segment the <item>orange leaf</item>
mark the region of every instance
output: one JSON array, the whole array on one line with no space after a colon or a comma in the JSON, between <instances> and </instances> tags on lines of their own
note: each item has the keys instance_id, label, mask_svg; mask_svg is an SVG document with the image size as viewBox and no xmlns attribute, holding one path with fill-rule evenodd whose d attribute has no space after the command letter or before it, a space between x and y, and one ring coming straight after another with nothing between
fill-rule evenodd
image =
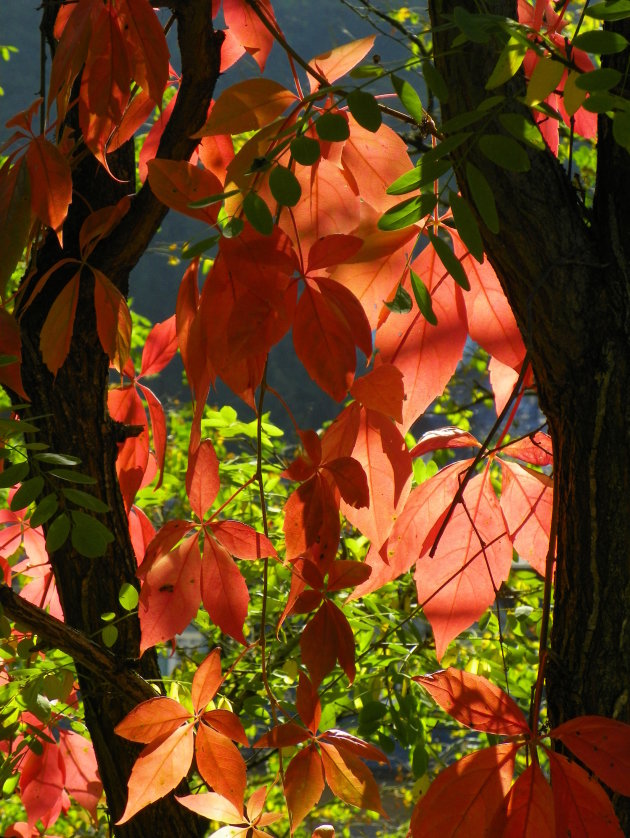
<instances>
[{"instance_id":1,"label":"orange leaf","mask_svg":"<svg viewBox=\"0 0 630 838\"><path fill-rule=\"evenodd\" d=\"M449 643L462 631L474 623L494 600L501 583L508 577L512 560L512 546L505 529L505 523L487 472L472 478L464 491L463 500L453 512L433 558L423 555L416 565L415 578L419 602L432 626L435 638L437 659L441 659Z\"/></svg>"},{"instance_id":2,"label":"orange leaf","mask_svg":"<svg viewBox=\"0 0 630 838\"><path fill-rule=\"evenodd\" d=\"M390 364L383 363L376 367L367 374L354 382L350 390L350 395L366 407L380 412L400 423L402 422L402 409L405 396L402 372L396 367Z\"/></svg>"},{"instance_id":3,"label":"orange leaf","mask_svg":"<svg viewBox=\"0 0 630 838\"><path fill-rule=\"evenodd\" d=\"M162 26L148 0L123 0L120 6L120 16L123 22L123 34L131 60L133 78L144 89L148 91L154 103L159 106L162 101L162 96L168 80L169 70L169 52Z\"/></svg>"},{"instance_id":4,"label":"orange leaf","mask_svg":"<svg viewBox=\"0 0 630 838\"><path fill-rule=\"evenodd\" d=\"M281 748L293 746L305 741L311 738L311 733L293 722L288 722L275 727L258 739L253 746L255 748Z\"/></svg>"},{"instance_id":5,"label":"orange leaf","mask_svg":"<svg viewBox=\"0 0 630 838\"><path fill-rule=\"evenodd\" d=\"M471 447L479 448L481 443L471 434L456 427L445 427L426 432L420 438L417 444L411 451L412 459L434 450L454 448Z\"/></svg>"},{"instance_id":6,"label":"orange leaf","mask_svg":"<svg viewBox=\"0 0 630 838\"><path fill-rule=\"evenodd\" d=\"M237 748L229 739L202 723L198 727L195 745L195 756L198 770L205 782L239 809L243 808L246 779L246 768L244 760Z\"/></svg>"},{"instance_id":7,"label":"orange leaf","mask_svg":"<svg viewBox=\"0 0 630 838\"><path fill-rule=\"evenodd\" d=\"M319 726L319 722L321 717L321 706L317 691L306 675L300 671L296 699L296 705L298 714L311 733L315 734Z\"/></svg>"},{"instance_id":8,"label":"orange leaf","mask_svg":"<svg viewBox=\"0 0 630 838\"><path fill-rule=\"evenodd\" d=\"M412 679L423 686L440 706L455 719L467 727L497 735L515 736L520 735L530 735L528 723L518 705L502 690L483 677L450 667L426 676L417 676Z\"/></svg>"},{"instance_id":9,"label":"orange leaf","mask_svg":"<svg viewBox=\"0 0 630 838\"><path fill-rule=\"evenodd\" d=\"M555 823L557 835L569 835L573 838L622 838L623 834L610 799L600 784L583 769L560 754L548 752L550 762L552 789L555 807Z\"/></svg>"},{"instance_id":10,"label":"orange leaf","mask_svg":"<svg viewBox=\"0 0 630 838\"><path fill-rule=\"evenodd\" d=\"M131 317L125 298L120 292L102 272L92 267L95 282L94 295L98 335L103 349L109 357L112 365L121 372L129 356L132 326Z\"/></svg>"},{"instance_id":11,"label":"orange leaf","mask_svg":"<svg viewBox=\"0 0 630 838\"><path fill-rule=\"evenodd\" d=\"M309 63L318 72L325 77L328 82L332 83L347 73L356 66L372 48L376 36L372 35L361 39L355 40L314 57ZM309 82L312 93L319 88L319 84L309 73Z\"/></svg>"},{"instance_id":12,"label":"orange leaf","mask_svg":"<svg viewBox=\"0 0 630 838\"><path fill-rule=\"evenodd\" d=\"M283 530L285 534L286 550L286 559L291 560L310 550L319 563L325 568L333 560L339 544L340 530L339 508L328 482L321 475L317 474L292 493L284 507L284 515Z\"/></svg>"},{"instance_id":13,"label":"orange leaf","mask_svg":"<svg viewBox=\"0 0 630 838\"><path fill-rule=\"evenodd\" d=\"M220 648L215 648L205 659L200 665L194 675L192 685L192 702L195 713L199 713L215 696L223 680L221 671Z\"/></svg>"},{"instance_id":14,"label":"orange leaf","mask_svg":"<svg viewBox=\"0 0 630 838\"><path fill-rule=\"evenodd\" d=\"M339 748L331 744L320 741L321 752L326 781L333 793L345 802L358 807L378 812L387 817L381 803L377 784L371 772L360 759L346 749Z\"/></svg>"},{"instance_id":15,"label":"orange leaf","mask_svg":"<svg viewBox=\"0 0 630 838\"><path fill-rule=\"evenodd\" d=\"M139 382L137 382L137 386L145 398L148 406L151 424L153 444L158 469L160 473L158 481L155 488L161 487L163 475L167 434L166 429L166 421L163 408L161 403L152 391L147 387Z\"/></svg>"},{"instance_id":16,"label":"orange leaf","mask_svg":"<svg viewBox=\"0 0 630 838\"><path fill-rule=\"evenodd\" d=\"M69 205L72 199L72 181L70 164L58 148L42 136L38 136L29 145L25 157L30 179L31 205L33 213L46 225L53 229L62 244L61 229L67 214Z\"/></svg>"},{"instance_id":17,"label":"orange leaf","mask_svg":"<svg viewBox=\"0 0 630 838\"><path fill-rule=\"evenodd\" d=\"M232 555L241 559L257 559L277 556L275 549L267 537L247 525L237 521L220 521L211 524L212 530L216 538L228 551Z\"/></svg>"},{"instance_id":18,"label":"orange leaf","mask_svg":"<svg viewBox=\"0 0 630 838\"><path fill-rule=\"evenodd\" d=\"M215 204L199 209L190 208L189 203L223 192L223 186L214 174L184 161L161 159L154 159L148 162L148 178L151 189L157 198L167 206L189 216L213 225L217 220L220 204Z\"/></svg>"},{"instance_id":19,"label":"orange leaf","mask_svg":"<svg viewBox=\"0 0 630 838\"><path fill-rule=\"evenodd\" d=\"M271 79L252 78L233 85L222 92L211 108L208 119L202 129L194 136L199 137L241 133L261 128L272 122L284 112L289 106L297 101L295 94ZM215 192L222 192L221 188Z\"/></svg>"},{"instance_id":20,"label":"orange leaf","mask_svg":"<svg viewBox=\"0 0 630 838\"><path fill-rule=\"evenodd\" d=\"M331 566L328 578L327 591L334 591L341 590L347 587L353 587L365 581L370 576L370 568L366 566L364 562L353 561L349 560L339 560L334 562Z\"/></svg>"},{"instance_id":21,"label":"orange leaf","mask_svg":"<svg viewBox=\"0 0 630 838\"><path fill-rule=\"evenodd\" d=\"M224 736L248 747L249 742L239 718L231 711L220 709L216 709L205 712L201 717L203 722Z\"/></svg>"},{"instance_id":22,"label":"orange leaf","mask_svg":"<svg viewBox=\"0 0 630 838\"><path fill-rule=\"evenodd\" d=\"M411 459L402 436L392 421L381 413L361 407L359 432L352 455L361 465L366 473L370 496L370 507L357 509L342 501L341 508L346 518L367 537L377 549L386 541L397 517L402 511L410 491L411 483Z\"/></svg>"},{"instance_id":23,"label":"orange leaf","mask_svg":"<svg viewBox=\"0 0 630 838\"><path fill-rule=\"evenodd\" d=\"M204 541L201 587L202 601L213 623L243 645L247 645L243 632L243 626L248 612L249 595L246 583L234 561L225 548L211 537L206 537Z\"/></svg>"},{"instance_id":24,"label":"orange leaf","mask_svg":"<svg viewBox=\"0 0 630 838\"><path fill-rule=\"evenodd\" d=\"M630 797L630 724L603 717L590 715L577 717L553 729L550 733L551 737L560 741L568 748L602 781L614 791Z\"/></svg>"},{"instance_id":25,"label":"orange leaf","mask_svg":"<svg viewBox=\"0 0 630 838\"><path fill-rule=\"evenodd\" d=\"M94 750L91 741L71 730L65 730L58 728L59 748L63 756L66 776L65 781L65 787L68 793L83 807L89 812L95 823L97 820L97 806L102 796L103 788L99 775Z\"/></svg>"},{"instance_id":26,"label":"orange leaf","mask_svg":"<svg viewBox=\"0 0 630 838\"><path fill-rule=\"evenodd\" d=\"M80 274L76 273L65 286L54 301L48 313L40 334L40 349L43 359L51 373L55 376L67 357L70 348L79 293Z\"/></svg>"},{"instance_id":27,"label":"orange leaf","mask_svg":"<svg viewBox=\"0 0 630 838\"><path fill-rule=\"evenodd\" d=\"M229 31L242 46L254 59L262 72L273 43L273 36L245 0L223 0L223 10L226 24L229 28ZM277 27L272 7L268 0L257 0L257 7L262 13L270 24Z\"/></svg>"},{"instance_id":28,"label":"orange leaf","mask_svg":"<svg viewBox=\"0 0 630 838\"><path fill-rule=\"evenodd\" d=\"M197 449L189 454L189 460L186 478L186 490L192 510L201 521L213 504L220 489L219 466L217 455L210 439L203 439Z\"/></svg>"},{"instance_id":29,"label":"orange leaf","mask_svg":"<svg viewBox=\"0 0 630 838\"><path fill-rule=\"evenodd\" d=\"M133 767L128 784L129 792L127 805L121 817L116 823L120 825L127 822L139 811L151 803L163 797L175 788L188 772L192 762L194 746L194 729L192 725L184 725L171 734L148 745L141 753Z\"/></svg>"},{"instance_id":30,"label":"orange leaf","mask_svg":"<svg viewBox=\"0 0 630 838\"><path fill-rule=\"evenodd\" d=\"M546 475L525 468L517 464L501 460L503 478L500 505L508 526L508 533L519 556L530 564L542 577L546 574L546 557L548 552L553 503L553 480Z\"/></svg>"},{"instance_id":31,"label":"orange leaf","mask_svg":"<svg viewBox=\"0 0 630 838\"><path fill-rule=\"evenodd\" d=\"M501 448L500 453L506 455L519 459L531 464L540 466L551 465L553 462L553 453L551 437L548 434L538 431Z\"/></svg>"},{"instance_id":32,"label":"orange leaf","mask_svg":"<svg viewBox=\"0 0 630 838\"><path fill-rule=\"evenodd\" d=\"M389 764L389 760L380 749L342 730L330 729L321 735L319 739L333 745L342 751L349 752L362 759L373 761L383 764Z\"/></svg>"},{"instance_id":33,"label":"orange leaf","mask_svg":"<svg viewBox=\"0 0 630 838\"><path fill-rule=\"evenodd\" d=\"M284 780L284 790L288 809L292 816L292 833L319 801L325 786L322 760L314 745L309 745L294 756L286 770Z\"/></svg>"},{"instance_id":34,"label":"orange leaf","mask_svg":"<svg viewBox=\"0 0 630 838\"><path fill-rule=\"evenodd\" d=\"M243 817L242 810L236 807L228 800L219 794L212 792L207 792L175 798L185 807L209 819L230 824L239 824L243 823Z\"/></svg>"},{"instance_id":35,"label":"orange leaf","mask_svg":"<svg viewBox=\"0 0 630 838\"><path fill-rule=\"evenodd\" d=\"M308 274L320 269L338 265L355 255L360 249L363 243L361 239L356 236L349 235L333 234L318 239L312 246L309 252L307 265L305 273Z\"/></svg>"},{"instance_id":36,"label":"orange leaf","mask_svg":"<svg viewBox=\"0 0 630 838\"><path fill-rule=\"evenodd\" d=\"M410 829L412 838L424 838L428 835L466 835L475 836L490 835L489 829L494 818L502 805L511 783L517 746L510 744L503 744L472 753L442 771L416 805L412 814Z\"/></svg>"},{"instance_id":37,"label":"orange leaf","mask_svg":"<svg viewBox=\"0 0 630 838\"><path fill-rule=\"evenodd\" d=\"M28 750L24 759L21 763L20 784L20 799L27 813L29 826L34 827L38 820L54 822L61 812L63 791L66 777L65 766L62 754L57 745L44 740L41 755Z\"/></svg>"},{"instance_id":38,"label":"orange leaf","mask_svg":"<svg viewBox=\"0 0 630 838\"><path fill-rule=\"evenodd\" d=\"M171 360L177 350L176 316L173 315L164 321L153 326L148 335L143 349L140 376L154 375L160 372Z\"/></svg>"},{"instance_id":39,"label":"orange leaf","mask_svg":"<svg viewBox=\"0 0 630 838\"><path fill-rule=\"evenodd\" d=\"M357 460L350 457L341 457L327 462L321 465L332 477L344 501L355 508L367 507L369 503L369 496L366 473Z\"/></svg>"},{"instance_id":40,"label":"orange leaf","mask_svg":"<svg viewBox=\"0 0 630 838\"><path fill-rule=\"evenodd\" d=\"M503 838L556 838L553 793L537 763L532 763L516 781L509 791L505 801L505 810L501 818L504 822L501 834Z\"/></svg>"},{"instance_id":41,"label":"orange leaf","mask_svg":"<svg viewBox=\"0 0 630 838\"><path fill-rule=\"evenodd\" d=\"M191 720L191 713L178 702L166 697L156 697L143 702L136 707L115 727L115 731L119 736L132 741L148 744L174 733L183 723Z\"/></svg>"}]
</instances>

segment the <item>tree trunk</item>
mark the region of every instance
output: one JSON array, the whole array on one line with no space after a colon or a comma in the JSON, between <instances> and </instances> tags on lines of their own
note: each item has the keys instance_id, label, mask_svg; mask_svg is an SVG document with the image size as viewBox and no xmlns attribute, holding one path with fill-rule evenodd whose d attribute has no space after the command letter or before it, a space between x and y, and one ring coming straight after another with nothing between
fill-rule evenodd
<instances>
[{"instance_id":1,"label":"tree trunk","mask_svg":"<svg viewBox=\"0 0 630 838\"><path fill-rule=\"evenodd\" d=\"M129 535L127 517L116 475L117 444L134 431L111 421L107 408L109 364L98 339L94 309L94 285L90 270L82 271L79 300L69 355L54 379L43 363L39 349L41 328L54 300L76 271L76 264L54 274L21 316L23 385L31 401L29 414L40 429L37 440L46 442L52 452L72 454L82 460L78 470L95 478L98 497L109 506L109 513L96 516L115 537L104 556L91 560L79 554L69 540L50 557L67 625L99 644L103 612L121 612L117 597L124 582L137 586L135 558ZM187 3L174 3L182 65L182 80L178 100L157 153L158 158L187 159L198 142L189 137L203 125L219 70L222 34L212 32L211 0L193 0ZM128 779L140 747L114 734L114 726L137 704L139 694L124 691L125 678L118 680L77 658L76 665L86 722L93 744L113 823L120 818L126 804ZM133 143L129 143L109 158L111 167L122 182L112 179L90 154L73 166L73 200L64 229L63 250L51 234L38 254L35 276L25 279L23 305L39 277L62 258L79 258L78 230L90 211L114 204L125 194L134 193L135 171ZM91 255L89 264L105 273L123 294L127 294L129 273L149 244L166 212L145 183L118 227ZM114 829L119 836L196 836L205 833L206 822L176 802L172 794L139 812L128 824ZM145 681L162 685L154 649L139 658L140 626L135 614L117 623L119 634L113 651L121 671L131 666ZM56 8L47 3L43 29L50 42ZM76 113L70 111L69 122L78 131Z\"/></svg>"},{"instance_id":2,"label":"tree trunk","mask_svg":"<svg viewBox=\"0 0 630 838\"><path fill-rule=\"evenodd\" d=\"M550 720L553 726L578 715L598 714L630 723L630 256L628 195L630 191L630 156L613 140L610 119L604 115L599 121L597 186L593 211L585 209L562 167L550 151L527 150L532 169L525 173L512 172L491 163L477 147L477 133L454 153L456 173L463 196L468 196L464 163L471 162L483 172L493 188L501 229L495 236L479 220L486 251L515 313L536 376L541 406L547 416L554 443L558 521L555 599L547 691ZM484 86L498 58L502 43L450 45L460 30L443 25L457 4L475 15L478 6L471 0L431 0L430 9L434 29L435 62L449 89L448 101L442 104L443 120L474 110L489 95ZM521 74L494 93L506 94L500 112L530 113L515 100L526 88ZM507 0L490 1L486 11L516 19L516 4ZM630 835L630 799L613 800L624 831ZM484 132L505 134L494 110L485 123ZM628 59L627 50L606 63L623 69ZM628 37L628 22L613 25Z\"/></svg>"}]
</instances>

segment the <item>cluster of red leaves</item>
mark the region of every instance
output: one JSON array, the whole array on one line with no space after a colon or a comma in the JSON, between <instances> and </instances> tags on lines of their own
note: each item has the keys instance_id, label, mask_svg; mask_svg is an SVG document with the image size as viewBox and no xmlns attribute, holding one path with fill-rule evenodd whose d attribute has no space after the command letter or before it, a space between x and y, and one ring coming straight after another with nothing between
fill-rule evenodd
<instances>
[{"instance_id":1,"label":"cluster of red leaves","mask_svg":"<svg viewBox=\"0 0 630 838\"><path fill-rule=\"evenodd\" d=\"M489 734L507 738L504 743L469 754L443 771L416 805L411 820L410 835L414 838L431 835L517 835L550 838L557 835L619 837L622 833L608 795L589 770L611 790L630 796L630 725L597 716L578 717L551 730L547 736L570 750L585 768L549 748L530 727L519 707L506 693L483 677L450 668L433 674L414 678L448 714L467 727ZM529 757L527 767L513 783L516 756L521 749L527 749ZM539 764L538 746L549 761L551 786Z\"/></svg>"}]
</instances>

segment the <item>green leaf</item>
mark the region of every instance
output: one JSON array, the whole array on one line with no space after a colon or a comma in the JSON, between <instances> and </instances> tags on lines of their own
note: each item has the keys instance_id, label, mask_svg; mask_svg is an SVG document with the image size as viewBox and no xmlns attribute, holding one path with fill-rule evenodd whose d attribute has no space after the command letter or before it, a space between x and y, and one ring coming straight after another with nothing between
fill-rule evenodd
<instances>
[{"instance_id":1,"label":"green leaf","mask_svg":"<svg viewBox=\"0 0 630 838\"><path fill-rule=\"evenodd\" d=\"M315 139L304 136L300 136L293 140L290 144L290 150L293 157L299 164L307 166L312 165L321 157L321 148L319 142Z\"/></svg>"},{"instance_id":2,"label":"green leaf","mask_svg":"<svg viewBox=\"0 0 630 838\"><path fill-rule=\"evenodd\" d=\"M381 216L377 224L378 228L384 231L390 231L405 228L415 223L425 217L432 212L437 203L437 197L432 194L425 194L408 199L394 206Z\"/></svg>"},{"instance_id":3,"label":"green leaf","mask_svg":"<svg viewBox=\"0 0 630 838\"><path fill-rule=\"evenodd\" d=\"M26 461L24 462L14 464L4 469L0 474L0 488L10 488L23 480L29 472L29 465Z\"/></svg>"},{"instance_id":4,"label":"green leaf","mask_svg":"<svg viewBox=\"0 0 630 838\"><path fill-rule=\"evenodd\" d=\"M417 778L423 777L427 772L429 760L428 755L424 741L420 739L414 747L411 764L413 775Z\"/></svg>"},{"instance_id":5,"label":"green leaf","mask_svg":"<svg viewBox=\"0 0 630 838\"><path fill-rule=\"evenodd\" d=\"M484 250L480 232L475 218L469 205L463 198L452 191L449 191L449 200L456 228L462 240L470 252L477 261L482 263Z\"/></svg>"},{"instance_id":6,"label":"green leaf","mask_svg":"<svg viewBox=\"0 0 630 838\"><path fill-rule=\"evenodd\" d=\"M30 422L13 419L0 419L0 433L4 438L24 433L34 433L39 431L38 427Z\"/></svg>"},{"instance_id":7,"label":"green leaf","mask_svg":"<svg viewBox=\"0 0 630 838\"><path fill-rule=\"evenodd\" d=\"M233 196L239 194L241 190L237 189L233 189L223 192L208 196L189 203L188 207L196 209L199 208L203 208L222 201L225 199Z\"/></svg>"},{"instance_id":8,"label":"green leaf","mask_svg":"<svg viewBox=\"0 0 630 838\"><path fill-rule=\"evenodd\" d=\"M79 458L69 455L65 455L47 452L48 453L35 454L34 458L47 464L62 466L72 466L80 464L81 460Z\"/></svg>"},{"instance_id":9,"label":"green leaf","mask_svg":"<svg viewBox=\"0 0 630 838\"><path fill-rule=\"evenodd\" d=\"M83 508L99 513L105 513L109 511L110 507L98 498L93 495L83 491L69 488L65 488L62 490L65 497L73 503Z\"/></svg>"},{"instance_id":10,"label":"green leaf","mask_svg":"<svg viewBox=\"0 0 630 838\"><path fill-rule=\"evenodd\" d=\"M182 248L181 255L183 259L192 259L210 249L216 246L220 239L220 235L213 235L198 242L184 245Z\"/></svg>"},{"instance_id":11,"label":"green leaf","mask_svg":"<svg viewBox=\"0 0 630 838\"><path fill-rule=\"evenodd\" d=\"M626 111L620 111L615 114L613 121L613 136L616 142L630 152L630 113Z\"/></svg>"},{"instance_id":12,"label":"green leaf","mask_svg":"<svg viewBox=\"0 0 630 838\"><path fill-rule=\"evenodd\" d=\"M7 366L17 362L19 360L17 356L14 355L0 354L0 366Z\"/></svg>"},{"instance_id":13,"label":"green leaf","mask_svg":"<svg viewBox=\"0 0 630 838\"><path fill-rule=\"evenodd\" d=\"M495 234L499 233L499 220L493 193L492 189L486 178L480 170L471 163L466 163L466 176L472 199L483 221L491 232Z\"/></svg>"},{"instance_id":14,"label":"green leaf","mask_svg":"<svg viewBox=\"0 0 630 838\"><path fill-rule=\"evenodd\" d=\"M527 40L519 36L512 35L500 54L496 64L485 86L487 90L493 89L507 82L516 74L522 63L529 47Z\"/></svg>"},{"instance_id":15,"label":"green leaf","mask_svg":"<svg viewBox=\"0 0 630 838\"><path fill-rule=\"evenodd\" d=\"M472 134L472 132L455 133L448 137L423 155L423 165L427 165L444 157L463 144Z\"/></svg>"},{"instance_id":16,"label":"green leaf","mask_svg":"<svg viewBox=\"0 0 630 838\"><path fill-rule=\"evenodd\" d=\"M10 509L14 511L22 509L31 504L44 488L44 478L38 475L27 480L23 483L13 496L10 503Z\"/></svg>"},{"instance_id":17,"label":"green leaf","mask_svg":"<svg viewBox=\"0 0 630 838\"><path fill-rule=\"evenodd\" d=\"M626 103L619 97L604 91L599 91L591 94L584 102L583 106L585 110L595 113L603 113L614 110L621 105L622 106Z\"/></svg>"},{"instance_id":18,"label":"green leaf","mask_svg":"<svg viewBox=\"0 0 630 838\"><path fill-rule=\"evenodd\" d=\"M630 0L610 0L610 2L600 2L586 8L584 12L585 16L600 20L609 21L621 20L630 17Z\"/></svg>"},{"instance_id":19,"label":"green leaf","mask_svg":"<svg viewBox=\"0 0 630 838\"><path fill-rule=\"evenodd\" d=\"M427 321L432 325L436 326L438 321L432 307L432 303L431 296L425 284L416 272L412 269L410 269L411 284L415 299L419 309Z\"/></svg>"},{"instance_id":20,"label":"green leaf","mask_svg":"<svg viewBox=\"0 0 630 838\"><path fill-rule=\"evenodd\" d=\"M291 207L296 205L301 196L301 187L293 172L283 166L277 165L271 172L269 178L269 184L272 195L279 204Z\"/></svg>"},{"instance_id":21,"label":"green leaf","mask_svg":"<svg viewBox=\"0 0 630 838\"><path fill-rule=\"evenodd\" d=\"M70 520L65 513L61 513L52 523L48 529L46 540L46 549L49 554L53 553L61 547L65 543L70 531Z\"/></svg>"},{"instance_id":22,"label":"green leaf","mask_svg":"<svg viewBox=\"0 0 630 838\"><path fill-rule=\"evenodd\" d=\"M578 34L572 43L573 47L592 53L600 55L605 54L613 54L621 52L628 47L629 43L627 39L622 35L616 32L605 30L593 30Z\"/></svg>"},{"instance_id":23,"label":"green leaf","mask_svg":"<svg viewBox=\"0 0 630 838\"><path fill-rule=\"evenodd\" d=\"M362 90L356 89L349 93L347 99L348 109L358 124L367 130L373 132L377 132L382 123L382 114L377 101L373 95Z\"/></svg>"},{"instance_id":24,"label":"green leaf","mask_svg":"<svg viewBox=\"0 0 630 838\"><path fill-rule=\"evenodd\" d=\"M385 71L384 71L383 67L377 64L363 64L353 68L348 75L353 78L377 78L383 75Z\"/></svg>"},{"instance_id":25,"label":"green leaf","mask_svg":"<svg viewBox=\"0 0 630 838\"><path fill-rule=\"evenodd\" d=\"M243 202L243 210L247 219L254 229L266 236L271 235L274 226L273 217L268 207L263 199L254 192L249 192L246 196Z\"/></svg>"},{"instance_id":26,"label":"green leaf","mask_svg":"<svg viewBox=\"0 0 630 838\"><path fill-rule=\"evenodd\" d=\"M463 6L456 6L453 15L456 24L469 41L482 44L487 43L491 35L491 16L482 14L472 14L466 10Z\"/></svg>"},{"instance_id":27,"label":"green leaf","mask_svg":"<svg viewBox=\"0 0 630 838\"><path fill-rule=\"evenodd\" d=\"M527 105L532 106L544 100L554 91L560 83L566 67L559 61L554 60L551 56L543 56L538 61L535 66L528 84L525 99Z\"/></svg>"},{"instance_id":28,"label":"green leaf","mask_svg":"<svg viewBox=\"0 0 630 838\"><path fill-rule=\"evenodd\" d=\"M137 607L139 599L139 594L136 588L132 585L128 583L124 583L121 587L118 598L121 605L126 611L132 611Z\"/></svg>"},{"instance_id":29,"label":"green leaf","mask_svg":"<svg viewBox=\"0 0 630 838\"><path fill-rule=\"evenodd\" d=\"M442 159L427 161L423 156L415 168L403 174L393 182L387 190L387 194L394 195L401 195L420 188L425 185L433 182L441 177L449 171L451 167L450 161Z\"/></svg>"},{"instance_id":30,"label":"green leaf","mask_svg":"<svg viewBox=\"0 0 630 838\"><path fill-rule=\"evenodd\" d=\"M97 481L93 477L74 470L62 468L56 468L48 472L48 474L66 481L82 484L95 484Z\"/></svg>"},{"instance_id":31,"label":"green leaf","mask_svg":"<svg viewBox=\"0 0 630 838\"><path fill-rule=\"evenodd\" d=\"M115 612L109 611L111 612L105 612L101 614L101 620L104 622L110 622L116 619L117 616Z\"/></svg>"},{"instance_id":32,"label":"green leaf","mask_svg":"<svg viewBox=\"0 0 630 838\"><path fill-rule=\"evenodd\" d=\"M241 218L234 216L224 224L221 231L224 238L236 238L242 231L244 227L244 223Z\"/></svg>"},{"instance_id":33,"label":"green leaf","mask_svg":"<svg viewBox=\"0 0 630 838\"><path fill-rule=\"evenodd\" d=\"M319 117L315 123L315 129L321 140L334 142L347 140L349 137L349 127L346 118L339 113L326 112Z\"/></svg>"},{"instance_id":34,"label":"green leaf","mask_svg":"<svg viewBox=\"0 0 630 838\"><path fill-rule=\"evenodd\" d=\"M508 113L499 115L499 119L504 128L517 139L539 150L545 150L546 146L545 142L538 128L534 122L524 114L514 113Z\"/></svg>"},{"instance_id":35,"label":"green leaf","mask_svg":"<svg viewBox=\"0 0 630 838\"><path fill-rule=\"evenodd\" d=\"M587 92L606 91L617 85L622 80L622 74L617 70L613 68L599 68L590 72L579 75L575 81L576 87Z\"/></svg>"},{"instance_id":36,"label":"green leaf","mask_svg":"<svg viewBox=\"0 0 630 838\"><path fill-rule=\"evenodd\" d=\"M422 69L422 74L427 85L442 103L447 103L449 96L449 91L445 81L441 73L437 70L432 62L428 60L423 60L421 65Z\"/></svg>"},{"instance_id":37,"label":"green leaf","mask_svg":"<svg viewBox=\"0 0 630 838\"><path fill-rule=\"evenodd\" d=\"M392 301L385 302L385 306L391 311L395 313L409 313L412 309L412 299L408 292L399 283L394 297Z\"/></svg>"},{"instance_id":38,"label":"green leaf","mask_svg":"<svg viewBox=\"0 0 630 838\"><path fill-rule=\"evenodd\" d=\"M118 630L116 626L112 625L107 625L102 629L101 634L103 644L108 648L113 647L116 642L118 638Z\"/></svg>"},{"instance_id":39,"label":"green leaf","mask_svg":"<svg viewBox=\"0 0 630 838\"><path fill-rule=\"evenodd\" d=\"M410 83L396 75L392 74L391 79L394 88L398 97L408 114L415 120L418 125L422 124L424 117L424 112L420 98L415 90Z\"/></svg>"},{"instance_id":40,"label":"green leaf","mask_svg":"<svg viewBox=\"0 0 630 838\"><path fill-rule=\"evenodd\" d=\"M71 538L73 547L83 556L89 558L94 558L104 555L108 544L114 540L113 534L98 520L80 511L72 511L72 527Z\"/></svg>"},{"instance_id":41,"label":"green leaf","mask_svg":"<svg viewBox=\"0 0 630 838\"><path fill-rule=\"evenodd\" d=\"M460 261L455 255L447 243L429 230L428 232L429 238L438 256L444 267L458 285L466 291L470 290L470 286L466 274ZM456 215L454 209L452 214Z\"/></svg>"},{"instance_id":42,"label":"green leaf","mask_svg":"<svg viewBox=\"0 0 630 838\"><path fill-rule=\"evenodd\" d=\"M56 512L58 508L58 499L56 493L51 493L47 495L38 503L29 520L31 527L36 528L47 522Z\"/></svg>"},{"instance_id":43,"label":"green leaf","mask_svg":"<svg viewBox=\"0 0 630 838\"><path fill-rule=\"evenodd\" d=\"M526 150L514 139L500 134L486 134L479 138L479 148L488 159L496 165L507 170L518 172L528 172L531 166Z\"/></svg>"}]
</instances>

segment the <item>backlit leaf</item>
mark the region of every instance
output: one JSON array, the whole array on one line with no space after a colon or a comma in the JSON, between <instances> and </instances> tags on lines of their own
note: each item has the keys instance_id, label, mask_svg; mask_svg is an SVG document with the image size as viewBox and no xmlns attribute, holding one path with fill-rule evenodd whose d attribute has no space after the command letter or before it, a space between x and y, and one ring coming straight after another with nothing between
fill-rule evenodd
<instances>
[{"instance_id":1,"label":"backlit leaf","mask_svg":"<svg viewBox=\"0 0 630 838\"><path fill-rule=\"evenodd\" d=\"M551 737L560 741L603 782L613 790L623 795L630 795L630 725L616 720L598 716L582 716L559 725L550 732Z\"/></svg>"},{"instance_id":2,"label":"backlit leaf","mask_svg":"<svg viewBox=\"0 0 630 838\"><path fill-rule=\"evenodd\" d=\"M182 724L191 721L191 713L178 702L166 697L162 696L144 701L127 714L123 720L116 725L115 730L116 734L128 740L148 744L169 735L177 730Z\"/></svg>"},{"instance_id":3,"label":"backlit leaf","mask_svg":"<svg viewBox=\"0 0 630 838\"><path fill-rule=\"evenodd\" d=\"M196 136L200 137L227 134L236 134L261 128L273 121L283 113L296 99L295 95L278 83L270 79L252 78L233 85L222 92L212 107L208 120ZM212 191L220 192L220 188Z\"/></svg>"},{"instance_id":4,"label":"backlit leaf","mask_svg":"<svg viewBox=\"0 0 630 838\"><path fill-rule=\"evenodd\" d=\"M356 89L349 93L347 99L348 107L355 120L365 129L372 132L376 132L380 127L382 123L382 115L377 102L373 95L362 90Z\"/></svg>"}]
</instances>

